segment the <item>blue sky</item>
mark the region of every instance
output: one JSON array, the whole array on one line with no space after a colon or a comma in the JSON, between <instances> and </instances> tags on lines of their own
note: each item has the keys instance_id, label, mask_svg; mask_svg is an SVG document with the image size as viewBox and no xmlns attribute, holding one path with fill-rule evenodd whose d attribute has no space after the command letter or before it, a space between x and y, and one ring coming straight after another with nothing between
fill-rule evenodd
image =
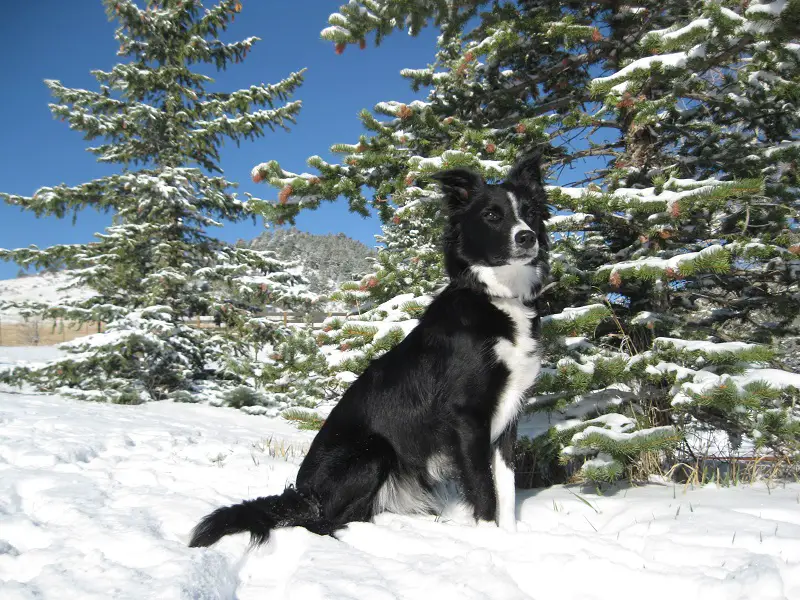
<instances>
[{"instance_id":1,"label":"blue sky","mask_svg":"<svg viewBox=\"0 0 800 600\"><path fill-rule=\"evenodd\" d=\"M357 112L384 100L409 100L417 97L399 74L400 68L425 66L433 59L436 31L428 28L416 39L400 33L388 37L380 47L362 50L350 45L341 57L335 54L331 43L319 40L319 31L327 25L327 16L341 5L339 0L297 0L293 2L267 2L263 0L243 0L243 10L224 37L234 39L254 35L263 38L244 62L216 75L219 88L230 91L256 83L276 82L291 72L307 67L306 82L294 96L305 104L291 133L278 132L237 148L234 143L222 148L222 166L228 179L241 183L239 191L274 200L275 189L251 183L248 175L255 164L275 158L287 169L298 172L306 169L305 159L315 153L332 160L327 148L335 142L354 142L362 131ZM38 188L63 183L74 185L111 173L116 167L98 164L85 149L89 145L80 134L52 117L47 104L52 101L43 79L57 79L69 87L97 89L90 69L110 69L117 61L114 23L108 22L100 0L41 0L9 3L0 22L0 83L5 91L0 96L0 191L29 196ZM54 244L87 242L110 223L111 216L90 210L79 213L74 224L71 218L37 217L0 202L0 247L13 248L35 244L43 248ZM314 233L342 232L371 245L378 221L349 213L340 201L301 215L297 227ZM212 233L226 240L255 237L264 227L249 222L226 226ZM0 261L0 279L16 276L18 266Z\"/></svg>"}]
</instances>

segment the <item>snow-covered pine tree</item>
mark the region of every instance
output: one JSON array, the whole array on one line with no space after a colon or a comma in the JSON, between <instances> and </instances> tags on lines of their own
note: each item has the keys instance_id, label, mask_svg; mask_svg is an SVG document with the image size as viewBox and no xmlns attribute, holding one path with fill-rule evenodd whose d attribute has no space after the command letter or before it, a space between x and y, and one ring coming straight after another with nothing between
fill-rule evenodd
<instances>
[{"instance_id":1,"label":"snow-covered pine tree","mask_svg":"<svg viewBox=\"0 0 800 600\"><path fill-rule=\"evenodd\" d=\"M227 43L218 38L242 7L238 0L223 0L206 9L199 0L103 0L109 18L119 23L116 35L123 60L108 72L94 71L99 87L96 91L69 88L54 80L46 82L56 100L50 107L54 115L99 144L89 149L100 161L122 165L121 172L73 187L63 185L41 188L31 198L2 194L5 202L42 215L61 217L88 207L114 212L114 223L92 243L0 251L0 258L38 269L63 264L75 281L98 292L86 300L38 308L43 317L106 323L105 332L64 345L69 355L46 365L13 369L2 377L13 382L31 381L44 390L59 390L88 399L131 402L172 397L198 399L200 386L219 395L257 375L253 354L271 338L276 325L257 314L265 306L312 302L299 273L269 253L225 245L207 234L207 228L253 216L248 203L239 198L219 168L219 149L225 140L250 140L263 135L265 128L286 127L297 115L301 102L288 100L302 81L302 71L272 85L259 84L230 93L208 91L212 79L197 68L208 64L222 70L245 59L259 39L254 37ZM225 329L210 330L197 327L196 319L210 316Z\"/></svg>"},{"instance_id":2,"label":"snow-covered pine tree","mask_svg":"<svg viewBox=\"0 0 800 600\"><path fill-rule=\"evenodd\" d=\"M798 283L798 209L795 177L798 4L784 1L743 7L739 2L557 2L553 0L448 3L365 0L341 6L321 35L336 44L337 53L375 33L377 39L405 26L413 34L431 20L442 28L436 60L430 67L402 71L415 88L429 87L427 101L381 103L361 115L366 132L356 143L334 145L332 151L344 154L341 165L309 158L318 175L288 173L274 161L257 166L252 175L281 189L280 202L260 208L272 219L290 221L298 211L344 195L353 211L364 214L370 205L381 216L387 246L379 255L383 271L367 277L356 290L344 290L363 307L383 303L357 318L373 329L355 332L359 352L351 344L329 354L349 369L363 368L364 361L341 356L342 349L359 359L398 314L401 303L390 296L408 289L431 291L436 285L439 195L426 176L441 168L469 166L491 179L501 177L518 154L542 146L559 187L552 187L553 285L542 297L547 363L522 424L518 475L525 484L558 481L578 469L586 479L601 480L644 474L663 462L729 456L754 450L782 457L797 456L799 376L784 370L774 356L784 340L797 335ZM324 350L349 335L346 322L331 322L320 341Z\"/></svg>"},{"instance_id":3,"label":"snow-covered pine tree","mask_svg":"<svg viewBox=\"0 0 800 600\"><path fill-rule=\"evenodd\" d=\"M670 412L671 418L702 444L717 443L716 453L735 454L743 444L766 448L778 456L797 456L800 430L796 405L800 383L798 375L763 367L771 365L797 370L791 343L800 334L800 264L796 170L800 91L800 4L780 1L748 4L709 2L700 4L670 27L647 31L638 44L640 56L612 74L593 80L593 95L604 100L604 112L628 117L638 142L620 166L606 197L612 203L630 203L621 213L641 236L638 244L628 235L628 246L617 251L615 263L596 269L595 281L607 280L627 307L632 325L649 327L656 337L653 347L639 354L653 385L674 386L656 409ZM597 200L590 193L566 205L578 211ZM717 430L728 433L722 444L713 434Z\"/></svg>"}]
</instances>

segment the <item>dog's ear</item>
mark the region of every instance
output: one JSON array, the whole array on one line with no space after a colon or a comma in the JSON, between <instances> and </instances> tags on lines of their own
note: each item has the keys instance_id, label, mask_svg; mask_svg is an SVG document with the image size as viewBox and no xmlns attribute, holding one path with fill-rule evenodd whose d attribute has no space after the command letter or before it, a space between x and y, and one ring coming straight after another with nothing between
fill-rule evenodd
<instances>
[{"instance_id":1,"label":"dog's ear","mask_svg":"<svg viewBox=\"0 0 800 600\"><path fill-rule=\"evenodd\" d=\"M508 182L523 187L531 187L542 186L541 159L541 152L536 151L525 155L520 158L508 174L507 179Z\"/></svg>"},{"instance_id":2,"label":"dog's ear","mask_svg":"<svg viewBox=\"0 0 800 600\"><path fill-rule=\"evenodd\" d=\"M534 200L537 204L540 217L542 221L547 220L551 215L547 205L547 196L543 184L541 165L541 152L537 151L526 154L520 158L508 174L506 181L512 184L532 191Z\"/></svg>"},{"instance_id":3,"label":"dog's ear","mask_svg":"<svg viewBox=\"0 0 800 600\"><path fill-rule=\"evenodd\" d=\"M448 204L452 206L458 206L466 203L477 193L484 187L485 183L483 179L479 174L467 169L457 168L436 173L430 176L440 184L440 185L446 197Z\"/></svg>"}]
</instances>

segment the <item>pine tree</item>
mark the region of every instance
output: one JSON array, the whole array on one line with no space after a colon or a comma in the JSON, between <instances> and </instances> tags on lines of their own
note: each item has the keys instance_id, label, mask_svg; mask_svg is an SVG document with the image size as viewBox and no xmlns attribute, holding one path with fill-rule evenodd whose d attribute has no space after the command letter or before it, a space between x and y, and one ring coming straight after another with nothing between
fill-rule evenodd
<instances>
[{"instance_id":1,"label":"pine tree","mask_svg":"<svg viewBox=\"0 0 800 600\"><path fill-rule=\"evenodd\" d=\"M300 71L277 83L255 85L230 93L208 91L212 79L196 68L207 64L222 70L243 60L259 40L255 37L228 43L218 38L241 9L239 0L222 0L206 10L198 0L148 0L144 6L132 0L103 0L109 18L118 22L119 56L125 59L109 71L92 71L100 87L95 91L69 88L56 81L45 82L56 100L50 107L54 115L99 144L89 149L100 161L122 166L118 173L72 187L64 185L41 188L31 197L2 194L5 202L42 215L61 217L88 207L114 212L114 223L92 243L0 251L0 258L38 269L62 263L77 284L97 291L90 299L39 308L45 318L57 317L79 323L106 322L105 332L64 345L69 356L43 366L19 368L3 375L12 382L32 381L43 389L64 391L81 397L119 402L136 402L167 397L196 398L201 388L222 396L228 388L247 382L256 366L249 358L274 335L276 325L257 315L264 304L289 305L313 301L314 297L306 292L301 274L269 253L226 245L207 234L208 228L254 216L248 203L239 198L219 167L220 147L226 139L238 142L262 137L266 128L287 127L299 112L301 102L288 100L303 79ZM212 317L223 329L212 330L195 327L200 317Z\"/></svg>"},{"instance_id":2,"label":"pine tree","mask_svg":"<svg viewBox=\"0 0 800 600\"><path fill-rule=\"evenodd\" d=\"M344 5L321 34L341 51L374 33L377 40L405 26L413 34L432 21L442 30L434 64L401 72L416 89L429 88L426 101L384 102L360 115L367 133L355 143L332 146L344 159L333 165L315 156L307 160L319 175L295 175L273 161L255 167L253 177L281 189L280 202L258 207L270 219L290 222L299 211L344 196L352 211L364 214L370 206L382 219L385 245L378 257L382 269L341 293L360 307L354 332L347 322L332 322L320 341L324 350L345 343L353 361L334 353L336 364L357 372L366 365L367 349L379 338L380 305L399 292L431 292L438 283L439 193L427 176L442 168L471 167L490 179L500 179L520 153L542 148L551 174L563 184L572 170L582 173L566 185L551 187L552 283L540 300L548 315L543 326L546 362L522 423L518 474L527 484L561 480L575 472L595 482L648 474L659 464L753 451L797 458L799 376L785 371L778 357L783 341L798 335L798 206L795 180L799 4L780 2L743 7L737 2L556 2L552 0L447 3L365 0ZM724 447L707 453L701 441L724 439Z\"/></svg>"}]
</instances>

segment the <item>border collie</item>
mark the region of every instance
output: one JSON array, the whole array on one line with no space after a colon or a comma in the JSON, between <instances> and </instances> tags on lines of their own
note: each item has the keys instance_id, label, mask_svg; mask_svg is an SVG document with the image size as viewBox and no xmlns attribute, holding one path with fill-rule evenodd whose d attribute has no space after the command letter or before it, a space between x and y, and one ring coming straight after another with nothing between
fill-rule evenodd
<instances>
[{"instance_id":1,"label":"border collie","mask_svg":"<svg viewBox=\"0 0 800 600\"><path fill-rule=\"evenodd\" d=\"M319 431L299 469L296 484L279 495L263 497L219 509L206 516L193 530L190 547L209 546L228 534L250 532L252 544L264 543L274 528L300 526L319 534L331 534L353 521L368 521L379 512L429 513L437 509L437 485L455 480L476 521L493 521L504 530L516 530L513 460L516 425L525 393L532 385L540 369L538 297L548 273L548 238L543 223L549 217L538 156L528 156L517 163L503 184L490 186L478 174L462 169L447 170L432 176L441 184L446 202L447 216L443 247L449 285L432 301L415 329L396 347L372 363L344 394Z\"/></svg>"}]
</instances>

